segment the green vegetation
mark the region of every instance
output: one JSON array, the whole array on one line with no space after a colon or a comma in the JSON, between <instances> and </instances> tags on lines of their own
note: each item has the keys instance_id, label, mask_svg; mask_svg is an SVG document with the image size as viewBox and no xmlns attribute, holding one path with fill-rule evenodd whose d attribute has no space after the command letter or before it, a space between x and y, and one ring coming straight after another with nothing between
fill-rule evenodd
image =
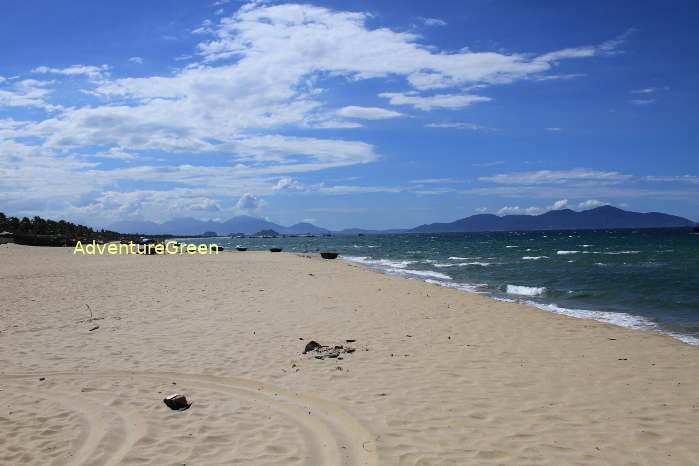
<instances>
[{"instance_id":1,"label":"green vegetation","mask_svg":"<svg viewBox=\"0 0 699 466\"><path fill-rule=\"evenodd\" d=\"M70 239L83 239L101 241L114 241L123 239L126 235L117 232L104 230L104 229L98 231L83 225L79 225L63 220L57 221L45 219L35 215L32 219L25 217L21 219L14 217L7 217L4 213L0 212L0 232L4 231L8 231L16 235L37 236L42 236L46 235L60 237Z\"/></svg>"}]
</instances>

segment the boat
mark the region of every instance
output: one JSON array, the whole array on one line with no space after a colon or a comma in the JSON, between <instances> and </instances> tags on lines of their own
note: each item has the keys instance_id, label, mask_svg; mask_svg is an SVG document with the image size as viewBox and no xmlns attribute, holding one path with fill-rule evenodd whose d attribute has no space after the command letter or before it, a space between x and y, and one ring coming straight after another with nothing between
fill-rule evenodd
<instances>
[{"instance_id":1,"label":"boat","mask_svg":"<svg viewBox=\"0 0 699 466\"><path fill-rule=\"evenodd\" d=\"M281 252L282 250L282 248L270 248L270 252Z\"/></svg>"},{"instance_id":2,"label":"boat","mask_svg":"<svg viewBox=\"0 0 699 466\"><path fill-rule=\"evenodd\" d=\"M333 252L321 252L320 254L322 258L327 259L335 259L338 257L339 253Z\"/></svg>"},{"instance_id":3,"label":"boat","mask_svg":"<svg viewBox=\"0 0 699 466\"><path fill-rule=\"evenodd\" d=\"M237 251L247 251L247 248L246 247L238 246L236 248Z\"/></svg>"}]
</instances>

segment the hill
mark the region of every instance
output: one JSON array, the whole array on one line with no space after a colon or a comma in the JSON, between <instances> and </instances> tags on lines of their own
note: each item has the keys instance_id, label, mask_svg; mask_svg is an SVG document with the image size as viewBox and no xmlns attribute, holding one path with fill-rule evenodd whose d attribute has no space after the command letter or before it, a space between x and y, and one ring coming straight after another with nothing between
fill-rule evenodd
<instances>
[{"instance_id":1,"label":"hill","mask_svg":"<svg viewBox=\"0 0 699 466\"><path fill-rule=\"evenodd\" d=\"M448 223L435 223L422 225L407 231L411 233L464 232L499 231L556 230L583 229L647 228L692 227L695 223L682 217L657 212L643 213L628 211L607 205L581 212L577 212L569 209L555 210L539 215L508 215L501 217L491 214L479 214L464 218Z\"/></svg>"}]
</instances>

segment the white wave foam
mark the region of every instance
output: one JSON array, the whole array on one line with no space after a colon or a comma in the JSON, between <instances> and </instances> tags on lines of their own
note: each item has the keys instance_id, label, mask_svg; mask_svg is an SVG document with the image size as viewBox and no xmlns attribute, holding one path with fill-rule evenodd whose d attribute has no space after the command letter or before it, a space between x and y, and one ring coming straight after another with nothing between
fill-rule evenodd
<instances>
[{"instance_id":1,"label":"white wave foam","mask_svg":"<svg viewBox=\"0 0 699 466\"><path fill-rule=\"evenodd\" d=\"M604 254L612 255L629 254L637 254L641 252L639 251L614 251L610 252L604 252Z\"/></svg>"},{"instance_id":2,"label":"white wave foam","mask_svg":"<svg viewBox=\"0 0 699 466\"><path fill-rule=\"evenodd\" d=\"M438 278L448 280L452 280L452 277L448 276L448 275L437 272L421 270L401 269L403 270L396 270L397 273L403 275L403 274L408 275L412 275Z\"/></svg>"},{"instance_id":3,"label":"white wave foam","mask_svg":"<svg viewBox=\"0 0 699 466\"><path fill-rule=\"evenodd\" d=\"M463 262L459 263L433 263L434 267L438 267L442 268L447 267L459 267L476 265L479 266L483 266L483 267L491 265L491 263L487 262Z\"/></svg>"},{"instance_id":4,"label":"white wave foam","mask_svg":"<svg viewBox=\"0 0 699 466\"><path fill-rule=\"evenodd\" d=\"M512 245L507 245L504 247L509 248L517 248L520 246Z\"/></svg>"},{"instance_id":5,"label":"white wave foam","mask_svg":"<svg viewBox=\"0 0 699 466\"><path fill-rule=\"evenodd\" d=\"M651 319L620 312L611 312L564 308L554 304L546 304L528 300L521 300L499 296L490 296L494 299L505 302L519 302L530 305L543 310L576 318L584 318L608 323L622 327L659 332L691 345L699 346L699 338L661 329ZM410 277L410 275L443 279L439 280L427 278L423 281L430 283L480 294L487 293L488 284L470 284L455 282L446 282L441 280L453 280L447 275L429 271L418 271L396 268L381 269L386 273ZM507 292L511 294L517 294L525 296L538 296L547 290L543 287L528 287L512 285L507 285ZM362 263L368 259L364 257L341 256L347 260ZM527 291L524 293L511 293L516 290Z\"/></svg>"},{"instance_id":6,"label":"white wave foam","mask_svg":"<svg viewBox=\"0 0 699 466\"><path fill-rule=\"evenodd\" d=\"M539 260L541 259L548 258L548 256L523 256L522 259L525 260Z\"/></svg>"},{"instance_id":7,"label":"white wave foam","mask_svg":"<svg viewBox=\"0 0 699 466\"><path fill-rule=\"evenodd\" d=\"M404 269L409 265L418 262L414 261L406 260L401 261L386 259L370 259L364 256L342 256L346 259L354 262L358 262L367 265L380 267L384 267Z\"/></svg>"},{"instance_id":8,"label":"white wave foam","mask_svg":"<svg viewBox=\"0 0 699 466\"><path fill-rule=\"evenodd\" d=\"M507 293L510 294L528 296L540 296L546 291L546 287L531 287L516 285L509 285L508 283L506 290Z\"/></svg>"},{"instance_id":9,"label":"white wave foam","mask_svg":"<svg viewBox=\"0 0 699 466\"><path fill-rule=\"evenodd\" d=\"M482 294L487 292L483 290L489 286L486 284L470 284L450 282L446 282L437 280L430 279L426 279L425 282L451 288L457 289L474 293Z\"/></svg>"},{"instance_id":10,"label":"white wave foam","mask_svg":"<svg viewBox=\"0 0 699 466\"><path fill-rule=\"evenodd\" d=\"M424 277L432 277L447 280L452 280L451 276L437 272L425 270L414 270L405 268L409 265L418 262L416 261L400 261L385 259L370 259L366 257L354 256L343 256L341 258L354 262L376 268L386 273L409 277L413 276Z\"/></svg>"},{"instance_id":11,"label":"white wave foam","mask_svg":"<svg viewBox=\"0 0 699 466\"><path fill-rule=\"evenodd\" d=\"M471 260L480 259L480 257L466 257L452 256L447 259L452 260Z\"/></svg>"},{"instance_id":12,"label":"white wave foam","mask_svg":"<svg viewBox=\"0 0 699 466\"><path fill-rule=\"evenodd\" d=\"M581 251L573 250L559 250L558 252L557 250L557 255L563 255L576 254L580 252Z\"/></svg>"}]
</instances>

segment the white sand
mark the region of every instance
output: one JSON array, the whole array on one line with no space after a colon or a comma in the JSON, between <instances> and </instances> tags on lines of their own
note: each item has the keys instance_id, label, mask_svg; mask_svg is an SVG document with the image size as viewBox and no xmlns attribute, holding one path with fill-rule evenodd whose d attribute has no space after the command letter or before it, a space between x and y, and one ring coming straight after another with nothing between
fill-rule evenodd
<instances>
[{"instance_id":1,"label":"white sand","mask_svg":"<svg viewBox=\"0 0 699 466\"><path fill-rule=\"evenodd\" d=\"M35 248L0 244L0 464L344 465L579 464L699 464L699 349L664 336L556 315L418 281L379 274L350 263L271 253L223 253L216 256L73 256L68 248ZM311 338L325 344L341 344L355 338L356 353L322 361L300 353ZM170 411L161 400L170 393L183 393L195 403L187 412ZM98 320L88 321L87 303Z\"/></svg>"}]
</instances>

